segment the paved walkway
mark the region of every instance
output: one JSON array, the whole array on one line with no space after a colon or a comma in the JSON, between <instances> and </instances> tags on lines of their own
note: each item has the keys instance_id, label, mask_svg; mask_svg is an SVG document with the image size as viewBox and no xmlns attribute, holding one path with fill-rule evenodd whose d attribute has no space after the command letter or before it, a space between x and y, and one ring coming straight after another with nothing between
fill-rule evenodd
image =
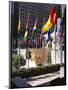
<instances>
[{"instance_id":1,"label":"paved walkway","mask_svg":"<svg viewBox=\"0 0 68 90\"><path fill-rule=\"evenodd\" d=\"M55 79L60 78L63 77L62 78L65 76L62 74L61 73L60 71L58 72L57 72L46 74L38 76L32 77L26 79L28 84L32 86L38 86L45 83L45 84ZM61 75L61 77L60 77L60 73Z\"/></svg>"}]
</instances>

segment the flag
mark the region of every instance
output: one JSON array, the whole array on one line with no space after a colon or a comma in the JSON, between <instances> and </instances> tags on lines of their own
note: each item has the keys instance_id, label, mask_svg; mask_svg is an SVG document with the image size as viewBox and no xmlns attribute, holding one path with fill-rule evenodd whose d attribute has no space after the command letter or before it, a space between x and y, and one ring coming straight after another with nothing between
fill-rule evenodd
<instances>
[{"instance_id":1,"label":"flag","mask_svg":"<svg viewBox=\"0 0 68 90\"><path fill-rule=\"evenodd\" d=\"M61 17L61 7L60 6L62 5L58 5L57 9L58 17L58 18Z\"/></svg>"},{"instance_id":2,"label":"flag","mask_svg":"<svg viewBox=\"0 0 68 90\"><path fill-rule=\"evenodd\" d=\"M63 36L63 31L61 26L58 33L59 38L61 39Z\"/></svg>"},{"instance_id":3,"label":"flag","mask_svg":"<svg viewBox=\"0 0 68 90\"><path fill-rule=\"evenodd\" d=\"M52 28L57 22L57 14L56 7L53 7L53 8L50 14L49 13L49 17L47 21L43 27L42 30L43 34L44 32L48 32L48 30Z\"/></svg>"},{"instance_id":4,"label":"flag","mask_svg":"<svg viewBox=\"0 0 68 90\"><path fill-rule=\"evenodd\" d=\"M53 25L53 23L51 21L51 17L50 15L48 20L43 27L42 30L43 33L48 31Z\"/></svg>"},{"instance_id":5,"label":"flag","mask_svg":"<svg viewBox=\"0 0 68 90\"><path fill-rule=\"evenodd\" d=\"M62 18L64 18L65 8L66 6L62 4L61 9L62 7L61 13L62 11Z\"/></svg>"},{"instance_id":6,"label":"flag","mask_svg":"<svg viewBox=\"0 0 68 90\"><path fill-rule=\"evenodd\" d=\"M20 32L21 28L21 24L20 15L19 16L18 27L18 32Z\"/></svg>"},{"instance_id":7,"label":"flag","mask_svg":"<svg viewBox=\"0 0 68 90\"><path fill-rule=\"evenodd\" d=\"M28 39L27 38L29 27L29 19L30 15L28 15L26 25L26 30L24 36L24 40Z\"/></svg>"},{"instance_id":8,"label":"flag","mask_svg":"<svg viewBox=\"0 0 68 90\"><path fill-rule=\"evenodd\" d=\"M60 24L61 25L65 24L64 23L64 19L62 17Z\"/></svg>"},{"instance_id":9,"label":"flag","mask_svg":"<svg viewBox=\"0 0 68 90\"><path fill-rule=\"evenodd\" d=\"M29 28L29 16L28 14L26 26L26 30L30 29Z\"/></svg>"},{"instance_id":10,"label":"flag","mask_svg":"<svg viewBox=\"0 0 68 90\"><path fill-rule=\"evenodd\" d=\"M42 24L43 27L45 23L45 17L43 17Z\"/></svg>"},{"instance_id":11,"label":"flag","mask_svg":"<svg viewBox=\"0 0 68 90\"><path fill-rule=\"evenodd\" d=\"M52 21L54 25L57 23L57 11L55 5L52 9L51 13L50 14Z\"/></svg>"},{"instance_id":12,"label":"flag","mask_svg":"<svg viewBox=\"0 0 68 90\"><path fill-rule=\"evenodd\" d=\"M61 22L62 21L60 17L57 19L57 31L59 31Z\"/></svg>"},{"instance_id":13,"label":"flag","mask_svg":"<svg viewBox=\"0 0 68 90\"><path fill-rule=\"evenodd\" d=\"M50 29L48 32L48 40L50 40Z\"/></svg>"},{"instance_id":14,"label":"flag","mask_svg":"<svg viewBox=\"0 0 68 90\"><path fill-rule=\"evenodd\" d=\"M63 30L62 25L63 27L64 22L63 18L58 18L57 21L57 27L58 37L61 39L63 36Z\"/></svg>"},{"instance_id":15,"label":"flag","mask_svg":"<svg viewBox=\"0 0 68 90\"><path fill-rule=\"evenodd\" d=\"M37 25L38 27L38 17L36 17L33 29L32 33L32 37L35 38L37 37L38 30Z\"/></svg>"},{"instance_id":16,"label":"flag","mask_svg":"<svg viewBox=\"0 0 68 90\"><path fill-rule=\"evenodd\" d=\"M27 39L28 31L25 31L24 38L25 41Z\"/></svg>"},{"instance_id":17,"label":"flag","mask_svg":"<svg viewBox=\"0 0 68 90\"><path fill-rule=\"evenodd\" d=\"M38 21L38 18L36 18L35 23L33 29L34 30L36 30Z\"/></svg>"},{"instance_id":18,"label":"flag","mask_svg":"<svg viewBox=\"0 0 68 90\"><path fill-rule=\"evenodd\" d=\"M57 30L58 32L61 31L61 27L64 25L64 21L63 18L58 18L57 21Z\"/></svg>"}]
</instances>

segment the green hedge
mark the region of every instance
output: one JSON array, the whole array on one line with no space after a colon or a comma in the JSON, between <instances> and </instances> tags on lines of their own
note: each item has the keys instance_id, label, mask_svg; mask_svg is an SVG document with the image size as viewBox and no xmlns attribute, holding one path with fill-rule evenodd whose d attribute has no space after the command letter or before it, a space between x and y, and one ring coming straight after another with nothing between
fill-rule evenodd
<instances>
[{"instance_id":1,"label":"green hedge","mask_svg":"<svg viewBox=\"0 0 68 90\"><path fill-rule=\"evenodd\" d=\"M19 76L23 78L32 77L30 76L35 76L39 75L44 74L55 72L60 70L60 65L58 64L54 65L50 65L46 66L41 66L33 68L26 69L22 69L19 71L18 71L12 73L12 77Z\"/></svg>"}]
</instances>

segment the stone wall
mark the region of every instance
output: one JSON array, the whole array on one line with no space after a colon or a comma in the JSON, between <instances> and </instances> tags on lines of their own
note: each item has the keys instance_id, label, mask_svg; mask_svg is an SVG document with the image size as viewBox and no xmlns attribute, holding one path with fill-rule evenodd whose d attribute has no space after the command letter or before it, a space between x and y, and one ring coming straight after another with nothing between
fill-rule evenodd
<instances>
[{"instance_id":1,"label":"stone wall","mask_svg":"<svg viewBox=\"0 0 68 90\"><path fill-rule=\"evenodd\" d=\"M45 49L41 48L38 48L40 49L32 48L34 49L30 49L31 53L31 59L34 60L35 60L36 64L43 64L47 63L48 59L48 49L44 48Z\"/></svg>"}]
</instances>

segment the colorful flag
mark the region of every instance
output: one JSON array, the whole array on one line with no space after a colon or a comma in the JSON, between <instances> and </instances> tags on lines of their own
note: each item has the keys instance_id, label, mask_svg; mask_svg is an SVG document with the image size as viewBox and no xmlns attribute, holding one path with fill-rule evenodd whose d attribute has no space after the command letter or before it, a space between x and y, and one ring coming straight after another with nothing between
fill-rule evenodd
<instances>
[{"instance_id":1,"label":"colorful flag","mask_svg":"<svg viewBox=\"0 0 68 90\"><path fill-rule=\"evenodd\" d=\"M43 34L45 32L49 32L47 31L52 28L57 22L57 14L56 7L53 7L52 11L51 12L47 21L43 27L42 30Z\"/></svg>"},{"instance_id":2,"label":"colorful flag","mask_svg":"<svg viewBox=\"0 0 68 90\"><path fill-rule=\"evenodd\" d=\"M24 40L26 40L27 39L28 31L25 31Z\"/></svg>"},{"instance_id":3,"label":"colorful flag","mask_svg":"<svg viewBox=\"0 0 68 90\"><path fill-rule=\"evenodd\" d=\"M64 23L64 19L62 17L60 24L61 25L65 24Z\"/></svg>"},{"instance_id":4,"label":"colorful flag","mask_svg":"<svg viewBox=\"0 0 68 90\"><path fill-rule=\"evenodd\" d=\"M29 18L30 16L28 14L26 26L26 30L30 29L29 28Z\"/></svg>"},{"instance_id":5,"label":"colorful flag","mask_svg":"<svg viewBox=\"0 0 68 90\"><path fill-rule=\"evenodd\" d=\"M18 27L18 32L20 32L21 28L21 24L20 15L19 16Z\"/></svg>"},{"instance_id":6,"label":"colorful flag","mask_svg":"<svg viewBox=\"0 0 68 90\"><path fill-rule=\"evenodd\" d=\"M63 18L58 18L57 21L57 30L58 32L61 31L61 27L64 25L64 21Z\"/></svg>"},{"instance_id":7,"label":"colorful flag","mask_svg":"<svg viewBox=\"0 0 68 90\"><path fill-rule=\"evenodd\" d=\"M50 14L53 24L56 24L57 22L57 11L55 5L52 9L51 13Z\"/></svg>"},{"instance_id":8,"label":"colorful flag","mask_svg":"<svg viewBox=\"0 0 68 90\"><path fill-rule=\"evenodd\" d=\"M28 39L27 38L29 27L29 19L30 15L28 15L27 20L26 26L26 30L24 36L24 40Z\"/></svg>"},{"instance_id":9,"label":"colorful flag","mask_svg":"<svg viewBox=\"0 0 68 90\"><path fill-rule=\"evenodd\" d=\"M48 32L48 40L50 40L50 29Z\"/></svg>"},{"instance_id":10,"label":"colorful flag","mask_svg":"<svg viewBox=\"0 0 68 90\"><path fill-rule=\"evenodd\" d=\"M42 24L43 27L45 23L45 17L43 17Z\"/></svg>"},{"instance_id":11,"label":"colorful flag","mask_svg":"<svg viewBox=\"0 0 68 90\"><path fill-rule=\"evenodd\" d=\"M57 31L59 31L61 22L61 18L58 18L57 21Z\"/></svg>"},{"instance_id":12,"label":"colorful flag","mask_svg":"<svg viewBox=\"0 0 68 90\"><path fill-rule=\"evenodd\" d=\"M42 30L43 33L48 31L53 25L53 24L51 20L51 16L50 15L48 20L43 27Z\"/></svg>"},{"instance_id":13,"label":"colorful flag","mask_svg":"<svg viewBox=\"0 0 68 90\"><path fill-rule=\"evenodd\" d=\"M58 18L57 21L57 30L59 39L61 39L63 36L63 28L62 27L64 23L64 20L62 18Z\"/></svg>"},{"instance_id":14,"label":"colorful flag","mask_svg":"<svg viewBox=\"0 0 68 90\"><path fill-rule=\"evenodd\" d=\"M58 33L58 37L61 39L63 35L63 31L61 26Z\"/></svg>"},{"instance_id":15,"label":"colorful flag","mask_svg":"<svg viewBox=\"0 0 68 90\"><path fill-rule=\"evenodd\" d=\"M62 12L61 10L62 14L62 18L64 18L65 8L66 6L62 4Z\"/></svg>"},{"instance_id":16,"label":"colorful flag","mask_svg":"<svg viewBox=\"0 0 68 90\"><path fill-rule=\"evenodd\" d=\"M61 7L60 6L62 5L58 5L57 9L58 17L58 18L61 17Z\"/></svg>"},{"instance_id":17,"label":"colorful flag","mask_svg":"<svg viewBox=\"0 0 68 90\"><path fill-rule=\"evenodd\" d=\"M36 18L35 23L33 29L34 30L36 30L38 21L38 18Z\"/></svg>"}]
</instances>

